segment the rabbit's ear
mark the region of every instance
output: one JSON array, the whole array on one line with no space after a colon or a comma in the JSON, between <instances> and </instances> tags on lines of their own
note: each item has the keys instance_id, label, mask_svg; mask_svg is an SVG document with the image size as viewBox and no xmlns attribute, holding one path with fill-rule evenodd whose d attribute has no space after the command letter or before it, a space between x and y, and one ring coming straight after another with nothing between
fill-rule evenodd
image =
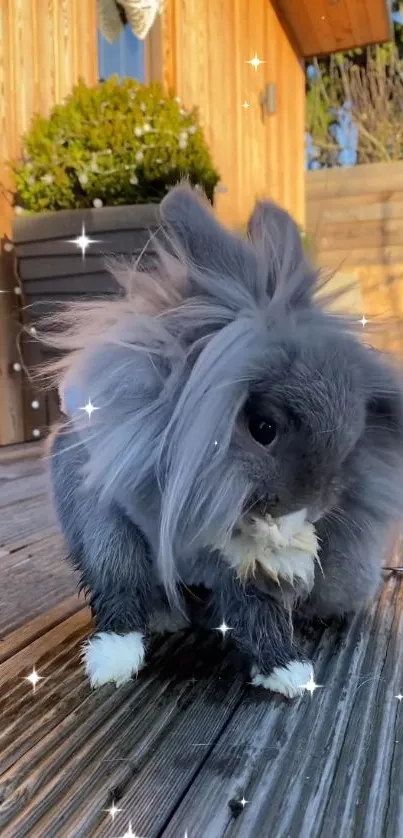
<instances>
[{"instance_id":1,"label":"rabbit's ear","mask_svg":"<svg viewBox=\"0 0 403 838\"><path fill-rule=\"evenodd\" d=\"M223 275L231 274L238 279L252 268L256 271L256 260L252 249L246 241L228 231L218 222L206 198L191 188L189 184L184 182L170 191L159 206L162 222L174 236L187 256L199 267L219 272Z\"/></svg>"},{"instance_id":2,"label":"rabbit's ear","mask_svg":"<svg viewBox=\"0 0 403 838\"><path fill-rule=\"evenodd\" d=\"M296 223L288 213L273 202L263 201L256 204L248 223L248 235L254 245L267 265L267 277L268 281L267 290L270 296L281 289L295 305L306 305L312 298L317 282L317 274L307 260L302 243L300 232Z\"/></svg>"}]
</instances>

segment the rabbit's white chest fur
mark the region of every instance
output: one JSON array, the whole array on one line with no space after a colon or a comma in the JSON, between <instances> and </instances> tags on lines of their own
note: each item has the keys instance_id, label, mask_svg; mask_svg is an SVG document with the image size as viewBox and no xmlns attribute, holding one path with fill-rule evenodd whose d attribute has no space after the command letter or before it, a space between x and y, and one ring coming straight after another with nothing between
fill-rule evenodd
<instances>
[{"instance_id":1,"label":"rabbit's white chest fur","mask_svg":"<svg viewBox=\"0 0 403 838\"><path fill-rule=\"evenodd\" d=\"M306 521L306 509L274 521L269 515L264 519L257 518L240 522L239 529L223 551L226 559L236 569L241 578L253 577L257 563L271 577L277 582L286 581L292 584L299 582L310 592L314 583L315 561L318 561L318 541L314 526Z\"/></svg>"}]
</instances>

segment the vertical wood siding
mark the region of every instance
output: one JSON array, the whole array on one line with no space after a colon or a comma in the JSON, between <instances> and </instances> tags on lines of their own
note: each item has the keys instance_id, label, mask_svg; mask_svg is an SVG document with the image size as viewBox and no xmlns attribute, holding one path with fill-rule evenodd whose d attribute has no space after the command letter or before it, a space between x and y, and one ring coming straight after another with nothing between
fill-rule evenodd
<instances>
[{"instance_id":1,"label":"vertical wood siding","mask_svg":"<svg viewBox=\"0 0 403 838\"><path fill-rule=\"evenodd\" d=\"M156 71L168 88L173 88L188 107L198 104L204 130L226 191L217 193L217 211L226 224L244 225L256 198L269 196L284 205L302 223L304 219L304 77L302 65L271 3L265 0L220 0L216 2L201 0L169 0L162 22L162 62ZM275 113L262 117L259 99L265 85L271 83L276 85L277 108ZM264 63L256 71L248 62L256 54ZM251 105L247 110L241 106L245 100Z\"/></svg>"},{"instance_id":2,"label":"vertical wood siding","mask_svg":"<svg viewBox=\"0 0 403 838\"><path fill-rule=\"evenodd\" d=\"M54 104L63 100L79 77L91 84L98 80L96 7L95 0L1 0L0 7L0 186L0 240L10 235L13 210L3 193L12 186L7 161L18 156L21 146L21 135L28 129L32 116L36 113L47 114ZM0 294L0 445L19 442L24 440L21 373L11 371L14 363L19 361L16 345L16 337L19 330L18 309L12 290L16 283L10 265L10 259L0 254L0 290L7 292Z\"/></svg>"}]
</instances>

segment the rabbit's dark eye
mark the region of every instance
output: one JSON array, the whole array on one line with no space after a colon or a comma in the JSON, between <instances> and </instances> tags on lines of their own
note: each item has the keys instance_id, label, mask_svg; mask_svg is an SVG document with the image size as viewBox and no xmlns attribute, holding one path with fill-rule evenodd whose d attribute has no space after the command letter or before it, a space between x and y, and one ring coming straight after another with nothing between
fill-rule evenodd
<instances>
[{"instance_id":1,"label":"rabbit's dark eye","mask_svg":"<svg viewBox=\"0 0 403 838\"><path fill-rule=\"evenodd\" d=\"M249 430L255 441L264 446L270 446L276 438L277 432L277 428L275 423L273 420L259 416L253 416L249 418Z\"/></svg>"}]
</instances>

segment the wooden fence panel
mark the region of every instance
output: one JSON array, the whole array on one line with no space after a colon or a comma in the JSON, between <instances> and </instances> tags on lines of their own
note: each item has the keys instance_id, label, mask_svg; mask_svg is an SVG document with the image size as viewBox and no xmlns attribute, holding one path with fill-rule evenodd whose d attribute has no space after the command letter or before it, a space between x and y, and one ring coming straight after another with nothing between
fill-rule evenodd
<instances>
[{"instance_id":1,"label":"wooden fence panel","mask_svg":"<svg viewBox=\"0 0 403 838\"><path fill-rule=\"evenodd\" d=\"M380 349L403 353L403 162L397 162L363 165L350 168L339 168L308 172L306 178L307 216L307 230L314 243L319 262L324 268L343 273L347 277L355 277L362 302L362 312L375 328L374 334L369 328L370 341ZM386 328L380 328L386 320Z\"/></svg>"}]
</instances>

